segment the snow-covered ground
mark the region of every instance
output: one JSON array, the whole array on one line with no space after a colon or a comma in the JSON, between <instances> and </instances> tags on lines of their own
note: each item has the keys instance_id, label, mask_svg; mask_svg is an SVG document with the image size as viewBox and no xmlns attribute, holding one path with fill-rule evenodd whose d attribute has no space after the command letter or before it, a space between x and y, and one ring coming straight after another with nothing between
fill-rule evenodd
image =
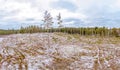
<instances>
[{"instance_id":1,"label":"snow-covered ground","mask_svg":"<svg viewBox=\"0 0 120 70\"><path fill-rule=\"evenodd\" d=\"M3 39L0 44L0 69L3 70L98 70L120 70L120 38L116 38L112 37L108 38L109 37L104 38L94 37L88 37L76 35L72 35L61 33L36 33L34 34L19 34L11 35L6 38Z\"/></svg>"},{"instance_id":2,"label":"snow-covered ground","mask_svg":"<svg viewBox=\"0 0 120 70\"><path fill-rule=\"evenodd\" d=\"M3 39L4 38L0 38L0 43Z\"/></svg>"}]
</instances>

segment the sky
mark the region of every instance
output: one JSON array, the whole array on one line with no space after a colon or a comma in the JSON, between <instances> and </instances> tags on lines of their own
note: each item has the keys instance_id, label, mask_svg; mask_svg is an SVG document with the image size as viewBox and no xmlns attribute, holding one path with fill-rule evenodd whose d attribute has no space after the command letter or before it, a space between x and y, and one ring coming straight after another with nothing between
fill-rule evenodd
<instances>
[{"instance_id":1,"label":"sky","mask_svg":"<svg viewBox=\"0 0 120 70\"><path fill-rule=\"evenodd\" d=\"M60 12L62 18L64 27L99 27L103 27L103 26L111 28L116 27L120 27L120 0L0 0L0 29L17 29L21 27L22 26L36 25L40 26L43 22L41 20L43 19L44 13L46 10L50 12L53 18L54 23L53 27L57 27L56 22L57 24L56 17Z\"/></svg>"}]
</instances>

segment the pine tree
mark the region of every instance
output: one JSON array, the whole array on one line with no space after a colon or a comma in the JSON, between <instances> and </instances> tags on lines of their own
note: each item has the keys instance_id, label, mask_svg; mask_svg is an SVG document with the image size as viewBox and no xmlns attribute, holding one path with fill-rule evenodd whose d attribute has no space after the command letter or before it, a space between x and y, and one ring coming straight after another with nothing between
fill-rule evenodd
<instances>
[{"instance_id":1,"label":"pine tree","mask_svg":"<svg viewBox=\"0 0 120 70\"><path fill-rule=\"evenodd\" d=\"M44 20L44 25L45 29L50 29L53 23L53 19L51 15L48 11L45 11L44 15L44 19L43 22Z\"/></svg>"},{"instance_id":2,"label":"pine tree","mask_svg":"<svg viewBox=\"0 0 120 70\"><path fill-rule=\"evenodd\" d=\"M44 28L48 30L46 31L49 32L49 29L52 28L53 20L52 16L51 15L48 11L45 11L44 16L44 21L43 19L44 23ZM48 47L50 47L50 37L48 33L48 39L47 37L48 41Z\"/></svg>"},{"instance_id":3,"label":"pine tree","mask_svg":"<svg viewBox=\"0 0 120 70\"><path fill-rule=\"evenodd\" d=\"M62 24L61 14L59 12L59 15L57 17L58 24L59 26L58 25L59 28L63 27Z\"/></svg>"}]
</instances>

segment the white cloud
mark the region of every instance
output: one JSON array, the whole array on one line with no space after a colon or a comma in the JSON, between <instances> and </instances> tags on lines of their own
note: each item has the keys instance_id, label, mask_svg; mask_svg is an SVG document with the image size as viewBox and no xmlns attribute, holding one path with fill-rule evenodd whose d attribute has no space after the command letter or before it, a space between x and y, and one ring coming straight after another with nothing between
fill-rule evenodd
<instances>
[{"instance_id":1,"label":"white cloud","mask_svg":"<svg viewBox=\"0 0 120 70\"><path fill-rule=\"evenodd\" d=\"M17 20L21 21L26 19L31 18L38 20L38 19L42 19L42 14L45 9L48 10L46 9L50 9L49 4L53 1L51 0L52 1L48 0L47 1L41 0L36 0L32 1L32 0L31 1L27 0L10 0L6 1L0 0L1 4L0 5L1 5L0 10L4 10L6 12L10 14L5 15L7 16L2 19L7 20ZM14 15L9 15L12 14ZM16 14L15 12L16 10Z\"/></svg>"},{"instance_id":2,"label":"white cloud","mask_svg":"<svg viewBox=\"0 0 120 70\"><path fill-rule=\"evenodd\" d=\"M1 9L8 13L4 18L1 18L5 21L13 20L21 22L26 20L27 19L32 18L36 20L36 21L40 21L43 17L42 16L45 10L49 10L54 18L55 17L56 17L60 11L61 15L62 13L62 17L63 19L70 18L78 18L82 19L86 18L86 16L80 13L76 12L72 12L67 10L63 8L64 9L59 9L59 10L51 8L50 5L52 2L56 1L58 0L45 0L47 1L41 0L33 0L35 1L31 0L9 0L3 1L5 0L0 0L1 4L0 10ZM11 15L12 14L14 15Z\"/></svg>"},{"instance_id":3,"label":"white cloud","mask_svg":"<svg viewBox=\"0 0 120 70\"><path fill-rule=\"evenodd\" d=\"M45 10L48 10L54 18L55 19L59 12L61 13L62 17L62 19L75 18L79 19L85 23L92 23L95 21L90 19L103 16L106 16L107 13L115 12L119 12L120 10L120 0L105 0L107 1L103 0L64 0L72 3L78 8L74 11L71 11L63 7L64 8L55 8L51 7L51 3L52 4L57 1L60 1L58 0L0 0L0 11L4 11L0 13L0 24L3 24L3 22L7 24L10 24L6 22L8 22L13 21L21 23L37 23L41 21L42 18L43 20L43 14ZM35 19L31 21L25 21L28 19ZM73 19L72 21L71 19L71 23L74 23ZM1 14L3 15L5 16L1 16ZM111 16L110 18L112 18Z\"/></svg>"},{"instance_id":4,"label":"white cloud","mask_svg":"<svg viewBox=\"0 0 120 70\"><path fill-rule=\"evenodd\" d=\"M111 11L113 12L120 11L120 0L115 0L110 6Z\"/></svg>"},{"instance_id":5,"label":"white cloud","mask_svg":"<svg viewBox=\"0 0 120 70\"><path fill-rule=\"evenodd\" d=\"M55 16L58 15L59 11L61 14L63 19L72 18L78 18L76 19L80 18L78 19L83 19L87 18L87 16L83 14L76 12L72 12L65 9L58 9L60 10L56 9L58 10L54 9L50 11L53 17L57 17Z\"/></svg>"}]
</instances>

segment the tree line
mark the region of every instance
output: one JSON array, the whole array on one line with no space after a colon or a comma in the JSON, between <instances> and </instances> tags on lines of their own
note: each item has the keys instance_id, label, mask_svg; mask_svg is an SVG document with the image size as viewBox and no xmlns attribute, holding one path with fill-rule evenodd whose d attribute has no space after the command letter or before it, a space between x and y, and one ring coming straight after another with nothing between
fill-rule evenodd
<instances>
[{"instance_id":1,"label":"tree line","mask_svg":"<svg viewBox=\"0 0 120 70\"><path fill-rule=\"evenodd\" d=\"M37 26L30 26L28 27L22 27L18 30L13 30L15 29L9 30L0 30L0 35L16 34L23 33L21 34L26 33L43 33L47 32L50 33L59 32L71 34L77 34L85 36L103 36L112 37L110 36L120 37L120 28L113 28L99 27L91 27L93 28L88 27L84 28L85 27L77 28L70 28L66 27L60 28L55 28L45 29L41 27Z\"/></svg>"},{"instance_id":2,"label":"tree line","mask_svg":"<svg viewBox=\"0 0 120 70\"><path fill-rule=\"evenodd\" d=\"M84 28L85 27L77 28L70 28L66 27L60 28L56 28L46 29L36 26L30 26L28 27L22 28L18 31L21 33L40 33L38 32L42 33L47 32L51 33L55 32L59 32L71 34L77 34L85 36L105 36L109 37L113 36L118 37L120 36L120 28L113 28L99 27L91 27L93 28L88 27Z\"/></svg>"},{"instance_id":3,"label":"tree line","mask_svg":"<svg viewBox=\"0 0 120 70\"><path fill-rule=\"evenodd\" d=\"M88 27L84 28L86 27L76 28L70 27L72 28L68 27L62 27L65 26L61 23L63 22L61 18L61 14L59 13L57 17L55 18L57 18L57 22L58 26L57 28L53 28L52 26L54 22L53 23L53 18L49 12L47 11L45 11L44 14L43 21L42 19L43 23L41 26L36 26L34 25L26 27L21 27L21 28L17 30L11 29L13 30L0 30L0 34L4 35L7 34L11 34L26 33L39 33L43 32L41 33L46 32L50 32L51 33L56 32L60 32L72 34L77 34L87 36L109 36L107 37L112 36L119 37L120 35L120 28L114 28L100 27L90 27L92 28Z\"/></svg>"}]
</instances>

